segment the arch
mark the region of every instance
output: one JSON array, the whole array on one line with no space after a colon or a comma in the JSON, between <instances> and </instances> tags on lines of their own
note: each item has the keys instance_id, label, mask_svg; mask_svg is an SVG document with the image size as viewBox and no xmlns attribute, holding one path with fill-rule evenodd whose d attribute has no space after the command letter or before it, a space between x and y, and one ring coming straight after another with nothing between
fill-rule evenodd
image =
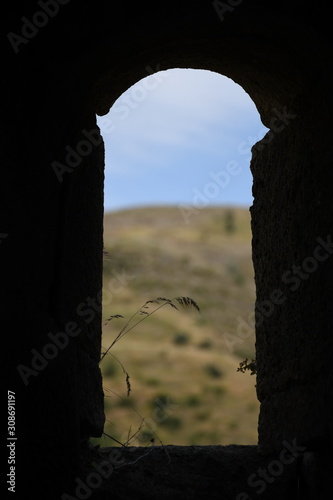
<instances>
[{"instance_id":1,"label":"arch","mask_svg":"<svg viewBox=\"0 0 333 500\"><path fill-rule=\"evenodd\" d=\"M240 328L239 317L248 317L252 310L254 298L253 288L253 271L247 272L247 264L251 265L250 260L250 231L246 231L246 238L238 244L244 244L246 256L246 272L244 267L245 261L234 257L227 244L216 244L215 237L224 236L229 216L236 219L237 236L241 237L238 231L239 225L250 224L247 201L247 211L229 210L218 207L213 208L216 203L225 204L226 191L235 188L240 181L238 175L245 176L245 170L249 170L249 146L245 157L237 150L238 142L257 132L260 122L259 117L248 95L229 79L204 71L173 70L169 72L159 72L131 87L114 105L114 112L109 113L105 118L98 121L106 146L105 154L107 171L105 177L110 190L105 195L115 195L117 203L122 206L113 209L120 210L137 206L137 198L129 199L128 192L133 193L134 197L142 191L144 196L151 192L152 188L145 187L148 177L143 164L151 164L152 168L149 173L149 184L152 176L156 175L161 188L159 195L173 188L167 184L167 178L175 179L178 187L181 183L179 171L189 165L188 176L183 183L188 190L188 200L178 198L173 207L159 207L166 198L159 200L155 193L153 201L145 202L148 207L142 207L143 221L135 212L108 214L104 227L104 235L105 247L110 254L105 266L108 271L123 271L136 278L126 283L125 303L122 299L122 293L114 295L108 289L107 284L109 280L105 280L103 308L105 319L118 310L126 316L132 307L134 311L139 303L156 296L174 296L178 294L188 294L204 305L203 318L207 328L200 326L201 336L207 335L214 349L205 352L211 356L211 363L217 365L215 382L221 382L232 401L233 409L228 422L222 417L218 423L216 414L230 407L226 399L210 401L203 387L206 383L207 367L201 366L203 360L197 355L198 369L194 381L187 375L178 378L179 392L168 390L169 368L165 373L167 380L161 374L173 357L173 371L181 373L181 366L186 366L188 362L190 371L193 361L188 351L195 355L193 348L199 344L197 319L190 314L190 322L194 321L192 330L188 323L185 328L186 336L191 339L188 345L189 349L180 349L170 356L173 335L177 332L177 317L166 313L173 325L166 329L163 321L158 325L159 314L155 319L155 328L162 337L161 346L153 331L149 337L150 351L145 329L149 330L149 320L142 329L139 327L133 338L131 334L125 339L127 357L123 350L125 345L119 346L115 354L126 360L125 365L133 376L134 388L126 415L124 409L112 407L118 403L117 395L122 394L125 388L123 377L112 380L104 379L104 387L111 387L115 394L106 391L107 417L105 432L123 442L128 439L127 432L130 426L135 429L141 427L141 421L130 406L136 406L137 396L141 399L136 408L142 413L151 416L151 410L144 405L151 391L144 379L145 365L151 375L155 365L155 377L160 380L159 393L170 394L171 400L187 400L186 396L195 389L198 409L187 414L183 402L174 413L179 422L183 421L184 425L180 430L170 431L170 442L185 444L190 436L203 444L227 443L231 441L244 444L256 442L257 436L257 404L255 398L254 377L243 377L238 375L237 393L242 392L243 397L233 397L234 389L231 382L239 362L247 355L253 357L254 328L248 326L244 337L239 336ZM182 116L174 115L172 100L177 82L186 84L191 96L187 101L187 110L191 104L194 110L188 123L184 112L185 127L193 124L194 128L200 131L194 141L199 147L200 135L206 136L210 123L208 111L201 122L202 111L195 120L196 97L202 110L207 102L212 113L218 109L219 115L212 117L212 124L227 111L229 127L233 121L231 136L235 139L234 147L228 147L228 141L232 141L228 133L228 125L220 126L210 143L212 148L217 148L219 152L216 158L210 157L208 151L203 152L200 162L193 164L194 156L189 162L185 154L187 147L183 148L182 160L176 169L165 167L165 180L161 169L156 166L163 159L165 166L169 165L167 149L173 146L168 140L166 150L159 146L152 162L146 156L145 151L151 147L145 144L141 153L140 141L136 142L135 137L137 133L144 140L155 127L146 130L141 120L138 123L136 112L142 118L145 97L151 92L151 97L161 83L162 96L168 97L168 105L159 107L155 98L150 106L151 115L158 116L163 124L162 132L169 136L169 127L164 125L167 109L172 115L172 129L174 133L178 123L182 131ZM178 245L186 265L180 266L176 254L166 248L164 253L161 243L151 241L151 236L158 221L158 213L163 214L163 234L159 234L158 239L163 239L168 233L175 246L177 235L180 241ZM151 272L155 275L159 272L159 278L150 279L150 268L145 267L146 260L143 256L144 244L141 237L135 245L136 234L131 233L136 216L140 227L147 219L151 221L146 227L150 235L145 247L146 252L153 255ZM189 424L195 414L204 406L211 414L206 423L215 421L211 434L204 430L205 437L199 435L206 425L201 422L201 428L194 425L197 436ZM136 356L130 341L138 342L138 336L143 340L142 347L146 345L145 353L141 353L143 368L136 367ZM118 323L112 322L104 329L103 335L105 348L110 344L118 328ZM123 133L118 140L125 147L117 154L116 150L117 130L122 126L129 131L130 138ZM119 165L123 165L126 173L127 165L133 172L134 179L127 172L125 176L125 187L119 180ZM215 244L207 245L207 252L211 252L212 261L199 250L211 236ZM108 367L112 365L113 359L106 359L102 366L104 373L108 373ZM112 160L116 166L113 187L109 180L112 174ZM153 423L158 435L165 432L165 427L155 426L158 421ZM185 91L181 99L177 96L177 109L182 107ZM232 89L235 94L230 103L223 93L230 94ZM242 302L243 309L238 305L232 306L228 305L232 300ZM242 119L253 121L252 126L241 125ZM197 255L200 260L201 273L194 264ZM127 147L139 154L126 156ZM165 263L170 259L169 273L165 274ZM193 277L196 282L195 293L190 284ZM156 362L163 348L166 356ZM145 283L146 292L142 296L142 287L139 282ZM122 428L126 435L121 438L117 431ZM196 78L199 82L199 89L197 97L195 84ZM202 177L196 178L194 170L201 172ZM218 316L220 321L210 321L213 316ZM235 288L235 279L236 274L240 280ZM200 209L207 206L206 215ZM213 260L215 252L221 257ZM217 279L217 273L221 273L220 283ZM104 436L100 442L105 445L106 438ZM168 334L168 340L164 339L163 332ZM235 352L241 357L232 359ZM223 150L226 146L228 152L223 156ZM247 190L250 199L250 181ZM201 225L200 237L196 232ZM112 140L108 144L108 131ZM137 377L135 371L141 371L141 375ZM131 112L134 119L134 126L131 122ZM209 364L208 368L209 374L213 365ZM139 161L143 152L144 162ZM157 205L150 211L150 204ZM119 200L124 192L125 200ZM123 221L123 229L119 225L119 221ZM130 231L127 240L126 227ZM173 279L174 275L179 273L178 279ZM110 250L112 243L117 249ZM240 109L233 111L238 103ZM228 138L223 142L224 132ZM132 254L128 259L127 250ZM186 233L191 239L187 242ZM241 131L237 134L237 125ZM183 275L183 266L187 270ZM179 276L185 277L183 282ZM209 292L213 288L216 293ZM131 205L126 208L126 202ZM164 263L159 262L163 257ZM199 156L197 149L195 156ZM245 281L239 286L242 279ZM159 346L158 352L154 349ZM228 287L233 289L228 292ZM223 379L217 380L223 375Z\"/></svg>"},{"instance_id":2,"label":"arch","mask_svg":"<svg viewBox=\"0 0 333 500\"><path fill-rule=\"evenodd\" d=\"M123 43L119 54L112 56L112 68L107 68L112 48L108 49L108 41L104 40L106 48L99 60L98 77L92 87L93 105L97 115L104 115L113 103L125 90L145 76L176 67L210 70L231 78L248 93L258 109L262 122L271 130L253 149L251 168L254 178L253 191L255 199L252 209L253 253L259 307L265 301L270 299L272 291L279 290L282 277L290 262L289 249L285 249L284 263L277 266L271 264L266 254L274 255L274 237L270 228L278 228L277 235L279 242L283 241L285 227L292 233L301 221L291 220L289 210L281 210L281 199L280 195L281 179L285 175L298 177L296 172L300 157L304 157L305 143L300 138L303 132L300 127L300 116L304 116L304 110L308 109L313 78L308 72L307 54L312 52L309 40L302 39L302 43L294 46L295 53L291 55L289 45L292 28L284 10L269 8L270 25L258 27L258 10L248 9L245 5L234 13L235 17L226 18L222 24L214 9L208 15L198 37L195 26L189 27L189 31L182 32L181 21L170 18L170 25L176 24L176 32L171 42L168 38L156 37L154 45L147 46L147 40L137 36L134 29L130 43ZM259 321L257 325L258 373L258 397L262 403L259 424L259 441L262 450L279 449L283 440L283 430L272 445L271 421L277 418L269 408L272 393L286 390L291 380L288 375L278 380L276 373L270 377L268 373L277 356L268 346L266 335L269 326ZM276 169L268 174L265 170L265 162L274 163ZM279 36L278 47L272 41L272 33L285 33L283 37ZM276 426L289 428L289 423L283 418ZM273 302L273 312L279 315L280 308ZM264 16L265 8L261 6L260 15ZM323 61L319 59L315 64L321 66ZM267 243L268 233L273 238ZM293 425L292 434L298 434ZM270 269L268 277L263 275ZM135 58L132 52L135 45ZM268 413L271 419L268 425Z\"/></svg>"},{"instance_id":3,"label":"arch","mask_svg":"<svg viewBox=\"0 0 333 500\"><path fill-rule=\"evenodd\" d=\"M38 493L53 490L61 494L77 477L81 442L100 432L103 425L103 402L98 361L100 353L100 312L97 299L101 290L103 202L103 146L97 135L95 113L103 115L126 88L146 75L148 66L154 72L172 67L206 69L228 76L245 89L256 105L263 122L272 132L253 148L254 205L252 209L253 255L259 312L256 323L258 368L257 389L261 405L259 424L259 451L278 452L291 444L316 454L332 440L332 339L331 298L333 294L331 229L333 225L331 187L333 183L330 119L332 107L331 30L327 27L328 5L315 9L300 8L299 2L232 1L216 2L168 2L163 8L157 3L124 3L116 10L110 2L97 1L88 6L57 1L57 13L45 2L25 2L24 6L12 3L4 20L7 45L3 61L8 86L3 108L4 136L6 140L3 159L0 238L2 306L6 332L13 331L13 318L26 327L8 338L8 352L14 353L5 372L25 414L20 420L24 468L27 480L23 487ZM16 366L31 363L32 349L43 349L49 332L57 333L74 320L82 332L44 370L37 371L28 389L23 385ZM86 133L97 142L90 152L72 160L69 149L88 139ZM62 163L68 169L61 180L55 175L54 162ZM309 264L315 256L326 257L312 273ZM42 482L35 484L33 467L38 469ZM22 241L28 242L25 251L25 267L22 262ZM14 51L12 33L20 43ZM51 464L44 459L53 450ZM320 485L318 468L314 474Z\"/></svg>"},{"instance_id":4,"label":"arch","mask_svg":"<svg viewBox=\"0 0 333 500\"><path fill-rule=\"evenodd\" d=\"M141 80L128 89L115 103L108 114L96 119L105 143L105 191L105 209L128 207L137 204L170 204L171 189L173 204L187 203L194 207L187 220L185 209L184 222L189 221L198 208L216 203L250 205L252 201L251 192L251 174L249 168L252 145L263 137L267 130L261 122L253 102L241 87L228 78L211 71L173 68L169 71L158 72ZM162 174L157 191L144 192L146 178L143 172L144 167L150 168L149 172L152 177ZM248 180L248 192L244 193L245 199L236 200L236 187L241 184L234 181L235 177ZM180 171L188 171L183 183L179 178L175 184L174 173L168 166L171 157L171 167L178 162ZM198 156L190 161L187 155L187 145L189 154L192 147L197 148ZM138 181L127 184L130 166ZM115 177L112 181L118 184L117 191L111 188L112 164L115 168ZM147 116L148 128L137 120ZM120 201L120 192L124 192L125 200ZM214 126L214 135L210 135L210 126ZM163 170L155 170L154 165L160 166ZM192 121L198 122L196 130ZM184 153L183 161L179 160ZM207 152L203 151L201 143ZM123 166L125 175L121 171Z\"/></svg>"}]
</instances>

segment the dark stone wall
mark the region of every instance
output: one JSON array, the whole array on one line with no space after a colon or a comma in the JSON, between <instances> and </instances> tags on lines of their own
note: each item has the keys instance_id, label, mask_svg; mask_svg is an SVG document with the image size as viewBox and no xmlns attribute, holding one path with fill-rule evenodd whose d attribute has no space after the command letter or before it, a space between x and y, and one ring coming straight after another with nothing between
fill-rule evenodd
<instances>
[{"instance_id":1,"label":"dark stone wall","mask_svg":"<svg viewBox=\"0 0 333 500\"><path fill-rule=\"evenodd\" d=\"M322 258L324 250L315 251L321 241L329 241L332 225L332 150L330 117L332 112L330 59L332 43L327 6L306 7L300 2L229 1L227 11L216 10L214 2L169 2L165 5L133 2L114 7L111 2L57 1L43 10L39 2L15 2L6 7L2 32L4 43L3 69L2 158L0 196L1 309L3 330L8 342L6 361L8 389L16 392L21 478L25 472L32 492L48 492L49 499L68 488L80 465L80 444L89 436L101 434L103 426L103 396L99 366L101 327L100 300L103 240L103 145L96 126L95 113L105 115L117 97L131 85L152 72L173 67L209 69L232 78L249 93L270 133L253 149L254 203L252 208L253 250L257 296L257 322L258 396L261 402L259 426L259 448L263 453L282 450L284 440L294 440L312 450L332 443L332 400L331 337L332 258L312 261L313 255ZM50 333L68 343L51 360L55 347L44 350L50 342ZM21 365L34 370L22 377L16 368ZM47 362L33 360L36 351L48 356ZM35 468L40 471L40 481L35 481ZM26 18L33 23L25 29Z\"/></svg>"},{"instance_id":2,"label":"dark stone wall","mask_svg":"<svg viewBox=\"0 0 333 500\"><path fill-rule=\"evenodd\" d=\"M74 67L69 65L65 52L61 61L61 51L66 48L59 43L59 56L52 55L52 45L47 45L47 25L45 31L37 34L17 54L7 51L8 69L6 76L6 93L3 110L3 161L1 169L1 233L7 236L1 240L1 309L2 327L7 343L5 361L8 389L16 393L17 471L17 487L19 495L29 491L51 498L59 498L60 492L68 491L79 470L81 444L88 436L101 436L104 423L102 380L98 364L101 348L101 321L100 294L102 282L104 147L96 123L94 110L89 102L85 80L79 80ZM61 18L56 30L58 41L61 34ZM20 13L30 15L24 8Z\"/></svg>"},{"instance_id":3,"label":"dark stone wall","mask_svg":"<svg viewBox=\"0 0 333 500\"><path fill-rule=\"evenodd\" d=\"M255 199L252 209L253 249L257 295L257 315L256 344L258 368L257 390L261 405L259 432L259 443L262 451L279 448L284 439L296 439L299 444L315 449L332 444L332 367L330 361L333 347L331 310L333 261L332 233L333 223L332 199L330 192L333 180L332 161L332 142L329 136L325 117L331 98L324 86L310 94L294 112L294 116L267 144L268 136L254 147L254 158L251 165L254 178L253 190Z\"/></svg>"}]
</instances>

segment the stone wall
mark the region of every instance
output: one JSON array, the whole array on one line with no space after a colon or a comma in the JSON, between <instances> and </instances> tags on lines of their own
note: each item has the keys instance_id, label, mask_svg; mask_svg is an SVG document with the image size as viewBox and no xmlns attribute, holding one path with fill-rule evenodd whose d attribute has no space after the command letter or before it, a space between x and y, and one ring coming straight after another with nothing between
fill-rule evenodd
<instances>
[{"instance_id":1,"label":"stone wall","mask_svg":"<svg viewBox=\"0 0 333 500\"><path fill-rule=\"evenodd\" d=\"M257 390L261 405L259 432L259 443L262 451L278 449L284 439L296 438L299 443L313 449L332 443L332 369L330 362L332 350L330 301L332 296L333 249L332 244L332 209L329 191L333 175L331 167L332 145L328 135L324 118L330 98L322 99L323 90L311 93L294 112L294 116L280 133L275 133L270 143L265 143L265 139L254 148L255 157L252 161L254 201L252 209L253 249L257 294L257 315L256 344L258 367Z\"/></svg>"},{"instance_id":2,"label":"stone wall","mask_svg":"<svg viewBox=\"0 0 333 500\"><path fill-rule=\"evenodd\" d=\"M245 88L255 103L264 123L272 131L255 147L252 162L254 202L252 209L253 255L257 293L257 322L258 396L261 402L259 426L259 450L263 453L280 451L284 440L295 440L311 452L332 443L332 372L330 357L332 350L332 323L330 305L333 290L331 248L332 208L331 73L331 30L325 25L329 15L324 6L307 9L298 2L230 1L222 2L169 2L163 6L141 2L115 9L110 2L61 1L16 3L8 6L3 26L7 45L2 62L6 84L3 103L0 248L1 256L1 300L3 327L8 343L6 360L9 390L17 392L17 427L21 441L21 474L25 471L32 491L57 495L71 482L79 466L80 442L102 431L104 415L101 377L98 365L101 333L99 301L101 288L103 216L103 145L96 128L95 113L103 115L125 89L148 74L173 67L209 69L228 76ZM55 337L67 347L47 347ZM35 481L34 469L40 470L40 481ZM42 352L47 362L33 357Z\"/></svg>"}]
</instances>

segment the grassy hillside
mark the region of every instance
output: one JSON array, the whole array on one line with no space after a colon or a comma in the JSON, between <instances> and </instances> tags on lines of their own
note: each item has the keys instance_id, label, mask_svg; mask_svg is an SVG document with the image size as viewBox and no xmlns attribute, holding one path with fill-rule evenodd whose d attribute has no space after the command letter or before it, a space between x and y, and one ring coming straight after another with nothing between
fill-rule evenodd
<instances>
[{"instance_id":1,"label":"grassy hillside","mask_svg":"<svg viewBox=\"0 0 333 500\"><path fill-rule=\"evenodd\" d=\"M255 292L251 252L250 214L248 210L230 207L217 207L198 210L187 223L178 207L151 207L105 214L104 245L108 253L105 258L103 308L104 321L103 348L107 348L127 321L146 301L160 297L171 299L181 296L190 297L199 305L201 311L181 309L177 310L167 305L145 319L114 345L110 351L119 361L107 354L101 363L105 392L105 406L108 420L104 431L122 444L131 439L132 445L143 445L153 438L156 443L185 445L196 444L253 444L257 442L258 403L255 392L255 377L237 372L240 360L254 357L254 335L236 345L233 352L228 348L224 333L235 334L240 316L246 319L253 309ZM131 392L127 398L126 376L123 369L128 373ZM102 439L102 444L115 445L114 441ZM132 321L141 320L145 316L138 313ZM150 312L157 305L153 303L143 312ZM106 320L113 314L125 317Z\"/></svg>"}]
</instances>

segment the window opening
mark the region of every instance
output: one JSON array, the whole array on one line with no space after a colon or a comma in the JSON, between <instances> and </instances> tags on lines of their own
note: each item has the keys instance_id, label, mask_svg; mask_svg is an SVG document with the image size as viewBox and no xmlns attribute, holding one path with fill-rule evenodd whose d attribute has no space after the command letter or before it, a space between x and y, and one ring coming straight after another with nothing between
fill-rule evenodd
<instances>
[{"instance_id":1,"label":"window opening","mask_svg":"<svg viewBox=\"0 0 333 500\"><path fill-rule=\"evenodd\" d=\"M164 307L143 321L112 347L101 363L105 391L106 435L101 441L102 445L128 444L142 446L159 439L163 444L187 445L196 444L256 444L259 406L255 391L255 377L236 371L241 361L255 357L253 326L249 321L255 298L253 270L251 255L251 235L249 207L252 203L250 161L252 145L263 137L267 130L262 124L255 106L245 91L231 80L214 72L174 69L151 75L130 88L115 102L108 115L98 118L106 149L104 245L105 249L103 303L104 330L102 343L105 352L129 318L147 301L158 298L191 297L200 307L201 313Z\"/></svg>"}]
</instances>

